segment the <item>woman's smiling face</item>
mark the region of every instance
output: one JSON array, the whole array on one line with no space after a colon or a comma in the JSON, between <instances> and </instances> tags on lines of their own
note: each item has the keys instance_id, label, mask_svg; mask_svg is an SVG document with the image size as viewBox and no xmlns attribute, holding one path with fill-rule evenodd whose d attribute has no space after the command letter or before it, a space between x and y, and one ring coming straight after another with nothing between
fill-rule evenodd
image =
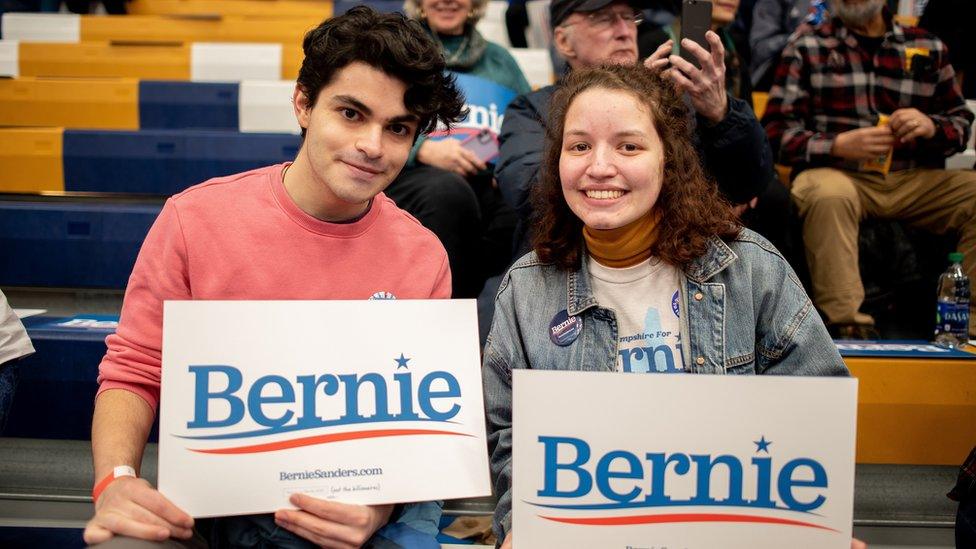
<instances>
[{"instance_id":1,"label":"woman's smiling face","mask_svg":"<svg viewBox=\"0 0 976 549\"><path fill-rule=\"evenodd\" d=\"M612 229L624 226L647 214L655 206L662 187L664 158L660 137L652 121L649 109L631 92L602 88L590 88L575 97L566 112L559 165L559 173L564 197L571 210L591 229Z\"/></svg>"},{"instance_id":2,"label":"woman's smiling face","mask_svg":"<svg viewBox=\"0 0 976 549\"><path fill-rule=\"evenodd\" d=\"M431 29L440 34L453 35L458 35L462 34L469 14L472 10L472 0L422 0L421 7L426 16L427 22Z\"/></svg>"}]
</instances>

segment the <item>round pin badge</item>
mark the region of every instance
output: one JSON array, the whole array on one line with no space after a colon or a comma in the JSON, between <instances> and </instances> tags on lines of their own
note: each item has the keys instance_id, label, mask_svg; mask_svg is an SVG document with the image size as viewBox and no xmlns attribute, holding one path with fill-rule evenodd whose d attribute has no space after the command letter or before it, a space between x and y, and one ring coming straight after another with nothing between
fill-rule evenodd
<instances>
[{"instance_id":1,"label":"round pin badge","mask_svg":"<svg viewBox=\"0 0 976 549\"><path fill-rule=\"evenodd\" d=\"M576 340L582 329L582 318L578 316L569 316L567 310L562 310L555 315L552 320L549 327L549 336L552 342L559 346L568 346Z\"/></svg>"}]
</instances>

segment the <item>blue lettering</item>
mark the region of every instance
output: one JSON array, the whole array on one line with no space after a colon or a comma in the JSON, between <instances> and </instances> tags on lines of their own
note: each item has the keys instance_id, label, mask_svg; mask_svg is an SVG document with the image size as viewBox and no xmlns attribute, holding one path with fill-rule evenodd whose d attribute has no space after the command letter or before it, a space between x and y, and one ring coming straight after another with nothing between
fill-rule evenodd
<instances>
[{"instance_id":1,"label":"blue lettering","mask_svg":"<svg viewBox=\"0 0 976 549\"><path fill-rule=\"evenodd\" d=\"M595 484L602 497L609 501L626 504L634 501L647 489L641 506L666 506L678 503L707 506L729 506L774 509L783 508L806 513L823 505L827 498L821 493L801 500L794 493L797 488L828 488L827 472L819 462L809 458L800 458L789 461L779 472L777 481L780 503L772 498L773 463L771 457L753 457L751 461L755 472L755 500L744 499L744 465L735 455L702 455L646 453L645 458L650 467L649 486L640 487L648 473L638 456L626 450L611 450L596 460L592 471L586 467L591 458L591 448L585 440L568 437L541 436L537 439L544 445L543 486L536 494L541 497L576 498L588 495ZM667 482L678 480L667 475L685 476L690 473L693 464L695 469L696 492L691 499L675 500L667 493ZM717 466L722 466L728 475L728 492L714 497L712 481ZM801 469L811 473L802 475L797 472Z\"/></svg>"},{"instance_id":2,"label":"blue lettering","mask_svg":"<svg viewBox=\"0 0 976 549\"><path fill-rule=\"evenodd\" d=\"M203 428L222 427L235 424L242 421L245 411L243 402L233 394L242 387L242 377L240 371L232 366L220 365L200 365L198 366L189 366L189 371L196 376L195 385L194 419L187 423L187 428ZM227 418L221 420L211 421L209 417L209 403L210 399L222 399L227 401L230 406L230 412ZM225 390L214 393L210 391L210 373L225 374L227 381L227 386Z\"/></svg>"},{"instance_id":3,"label":"blue lettering","mask_svg":"<svg viewBox=\"0 0 976 549\"><path fill-rule=\"evenodd\" d=\"M777 505L771 498L771 458L767 457L753 457L751 461L756 467L758 475L757 490L757 494L756 499L753 503L758 507L764 507L773 508Z\"/></svg>"},{"instance_id":4,"label":"blue lettering","mask_svg":"<svg viewBox=\"0 0 976 549\"><path fill-rule=\"evenodd\" d=\"M413 403L412 378L410 373L398 373L393 376L399 385L400 389L400 413L396 416L403 420L414 420L419 419L413 408Z\"/></svg>"},{"instance_id":5,"label":"blue lettering","mask_svg":"<svg viewBox=\"0 0 976 549\"><path fill-rule=\"evenodd\" d=\"M632 372L632 368L630 360L630 349L624 349L624 350L617 351L621 358L622 364L622 368L623 372L630 373Z\"/></svg>"},{"instance_id":6,"label":"blue lettering","mask_svg":"<svg viewBox=\"0 0 976 549\"><path fill-rule=\"evenodd\" d=\"M631 501L641 493L641 489L636 487L625 493L619 493L614 491L610 484L610 479L641 479L643 475L642 466L637 456L629 452L621 450L617 450L606 453L598 462L596 472L597 485L601 494L608 499L623 502ZM627 469L622 471L611 470L611 465L617 459L625 461Z\"/></svg>"},{"instance_id":7,"label":"blue lettering","mask_svg":"<svg viewBox=\"0 0 976 549\"><path fill-rule=\"evenodd\" d=\"M667 345L659 345L659 346L643 349L648 356L648 361L649 371L653 369L659 372L675 372L679 370L675 367L673 354L671 348ZM661 354L664 358L664 362L663 369L658 363L657 354Z\"/></svg>"},{"instance_id":8,"label":"blue lettering","mask_svg":"<svg viewBox=\"0 0 976 549\"><path fill-rule=\"evenodd\" d=\"M338 378L344 383L346 394L346 407L345 414L339 419L344 420L365 418L359 412L359 390L364 382L369 382L373 387L375 395L375 412L372 418L377 421L392 419L388 411L388 400L386 380L380 375L376 373L370 373L360 376L354 374L342 375Z\"/></svg>"},{"instance_id":9,"label":"blue lettering","mask_svg":"<svg viewBox=\"0 0 976 549\"><path fill-rule=\"evenodd\" d=\"M421 381L418 390L418 403L423 413L432 420L439 421L446 421L454 417L460 410L459 404L453 404L447 412L441 412L435 409L432 402L433 399L450 398L456 398L461 396L459 384L454 376L444 371L435 371L425 376ZM447 390L434 391L430 388L436 380L443 380L447 385Z\"/></svg>"},{"instance_id":10,"label":"blue lettering","mask_svg":"<svg viewBox=\"0 0 976 549\"><path fill-rule=\"evenodd\" d=\"M713 459L708 455L690 455L691 459L696 463L697 479L696 495L691 501L706 504L719 501L712 497L710 483L713 467L719 464L727 466L729 473L729 490L728 499L724 502L733 505L740 505L745 503L742 497L742 479L743 475L741 462L733 455L721 455Z\"/></svg>"},{"instance_id":11,"label":"blue lettering","mask_svg":"<svg viewBox=\"0 0 976 549\"><path fill-rule=\"evenodd\" d=\"M539 496L568 498L579 497L589 493L592 488L592 479L590 474L581 467L590 459L590 447L585 441L576 438L562 437L549 437L541 436L537 439L544 445L544 488L537 492ZM557 489L559 469L568 471L575 474L577 479L577 488L569 491L561 491ZM576 456L571 463L558 463L558 448L559 444L567 444L575 448Z\"/></svg>"},{"instance_id":12,"label":"blue lettering","mask_svg":"<svg viewBox=\"0 0 976 549\"><path fill-rule=\"evenodd\" d=\"M788 462L779 473L777 486L780 498L787 507L797 511L810 511L819 507L823 504L826 498L820 494L811 501L804 503L796 499L793 494L793 488L800 487L826 488L828 484L826 472L821 464L811 459L805 458L799 458ZM792 478L799 467L808 467L814 475L812 480L800 480Z\"/></svg>"},{"instance_id":13,"label":"blue lettering","mask_svg":"<svg viewBox=\"0 0 976 549\"><path fill-rule=\"evenodd\" d=\"M657 504L665 504L671 501L670 496L665 493L665 477L668 465L672 463L675 464L674 471L679 475L684 475L688 473L690 469L690 461L687 455L679 453L673 454L665 458L665 453L646 453L646 459L652 463L652 479L650 492L645 498L645 502Z\"/></svg>"},{"instance_id":14,"label":"blue lettering","mask_svg":"<svg viewBox=\"0 0 976 549\"><path fill-rule=\"evenodd\" d=\"M461 411L460 403L438 402L443 399L456 399L461 397L461 389L457 378L445 371L436 371L424 376L414 396L411 373L395 373L393 377L399 396L390 395L386 377L378 373L335 375L301 375L296 377L297 387L287 378L277 375L269 375L258 378L247 390L246 400L240 394L243 384L243 376L239 369L226 365L190 365L187 370L194 376L194 416L186 425L191 429L226 427L239 423L249 414L255 423L274 429L290 425L306 428L327 424L328 420L317 415L317 400L320 395L337 396L342 390L345 403L344 414L331 421L335 423L423 419L415 410L415 399L425 417L435 421L448 421ZM212 418L210 412L212 401L224 400L231 409L225 418ZM368 417L359 413L363 389L368 386L366 393L373 403L374 413ZM264 407L271 404L292 404L275 415L271 414ZM399 400L399 414L390 414L390 397Z\"/></svg>"},{"instance_id":15,"label":"blue lettering","mask_svg":"<svg viewBox=\"0 0 976 549\"><path fill-rule=\"evenodd\" d=\"M292 385L283 377L275 375L269 375L260 378L254 383L248 393L248 408L255 422L259 424L271 427L276 427L286 424L294 415L293 411L288 410L276 418L270 418L264 413L262 406L267 403L294 403L295 395ZM262 394L265 387L272 384L277 385L280 390L280 396L266 396Z\"/></svg>"},{"instance_id":16,"label":"blue lettering","mask_svg":"<svg viewBox=\"0 0 976 549\"><path fill-rule=\"evenodd\" d=\"M324 392L326 395L333 396L337 394L339 390L339 381L337 377L331 374L324 374L317 378L313 375L298 376L296 380L302 387L302 414L298 421L298 424L309 425L318 423L322 418L319 418L316 413L316 392L319 385L325 383Z\"/></svg>"}]
</instances>

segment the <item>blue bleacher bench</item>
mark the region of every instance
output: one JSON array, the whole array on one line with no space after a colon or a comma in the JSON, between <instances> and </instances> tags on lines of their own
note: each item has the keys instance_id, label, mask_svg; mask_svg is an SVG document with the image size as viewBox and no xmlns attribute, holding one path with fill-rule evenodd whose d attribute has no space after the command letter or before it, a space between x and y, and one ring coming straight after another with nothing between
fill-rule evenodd
<instances>
[{"instance_id":1,"label":"blue bleacher bench","mask_svg":"<svg viewBox=\"0 0 976 549\"><path fill-rule=\"evenodd\" d=\"M0 286L124 288L143 240L162 207L162 202L141 204L77 202L48 202L38 201L0 201Z\"/></svg>"},{"instance_id":2,"label":"blue bleacher bench","mask_svg":"<svg viewBox=\"0 0 976 549\"><path fill-rule=\"evenodd\" d=\"M298 135L285 134L174 130L100 131L66 130L63 135L64 191L170 195L211 178L230 175L268 165L293 160L297 154L301 141Z\"/></svg>"},{"instance_id":3,"label":"blue bleacher bench","mask_svg":"<svg viewBox=\"0 0 976 549\"><path fill-rule=\"evenodd\" d=\"M37 353L19 362L20 379L15 393L4 436L43 439L58 439L89 440L94 399L97 389L97 368L106 349L104 338L115 331L118 317L86 315L73 318L30 317L23 320Z\"/></svg>"},{"instance_id":4,"label":"blue bleacher bench","mask_svg":"<svg viewBox=\"0 0 976 549\"><path fill-rule=\"evenodd\" d=\"M238 103L239 99L239 83L212 83L144 80L139 82L139 116L141 129L196 129L237 131L239 127Z\"/></svg>"}]
</instances>

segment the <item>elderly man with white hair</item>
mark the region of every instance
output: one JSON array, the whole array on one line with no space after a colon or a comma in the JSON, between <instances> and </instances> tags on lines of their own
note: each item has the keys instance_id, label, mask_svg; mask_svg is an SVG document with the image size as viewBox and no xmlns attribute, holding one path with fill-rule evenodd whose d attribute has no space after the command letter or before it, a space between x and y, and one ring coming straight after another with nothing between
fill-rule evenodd
<instances>
[{"instance_id":1,"label":"elderly man with white hair","mask_svg":"<svg viewBox=\"0 0 976 549\"><path fill-rule=\"evenodd\" d=\"M785 50L777 70L763 122L780 163L792 166L795 177L790 192L803 220L803 238L812 279L814 302L824 315L835 338L869 338L874 335L873 318L859 310L865 295L858 268L858 223L865 218L896 219L936 233L958 233L964 268L970 277L976 276L976 171L943 169L945 158L965 148L974 115L966 108L943 42L923 29L899 27L885 7L885 0L831 0L832 18L817 26L802 25ZM976 317L971 304L969 334L976 335Z\"/></svg>"}]
</instances>

